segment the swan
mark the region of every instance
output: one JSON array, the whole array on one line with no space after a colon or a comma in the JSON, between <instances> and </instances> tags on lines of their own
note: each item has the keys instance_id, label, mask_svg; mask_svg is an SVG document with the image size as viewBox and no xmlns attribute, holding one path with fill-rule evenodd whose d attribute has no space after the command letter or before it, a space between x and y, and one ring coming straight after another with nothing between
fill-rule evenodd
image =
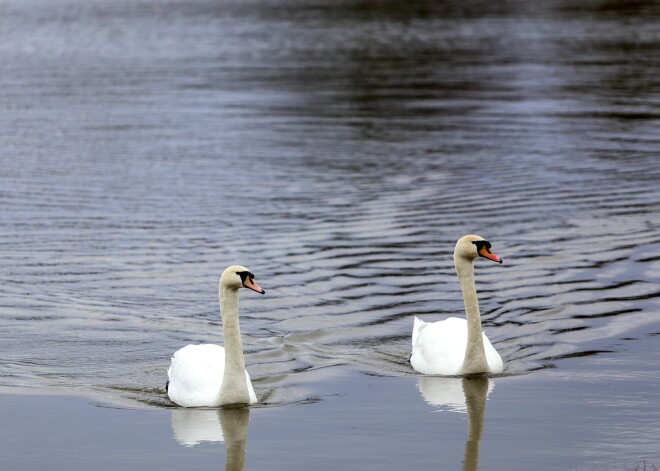
<instances>
[{"instance_id":1,"label":"swan","mask_svg":"<svg viewBox=\"0 0 660 471\"><path fill-rule=\"evenodd\" d=\"M415 317L412 335L412 353L410 360L412 367L419 373L433 375L460 375L480 373L501 373L503 369L503 361L483 331L474 281L474 258L483 257L501 264L502 260L491 251L491 244L482 237L475 235L466 235L457 241L454 252L455 266L460 283L465 305L466 319L453 317L437 322L429 323Z\"/></svg>"},{"instance_id":2,"label":"swan","mask_svg":"<svg viewBox=\"0 0 660 471\"><path fill-rule=\"evenodd\" d=\"M238 314L238 290L244 287L262 294L266 292L255 282L253 273L242 265L229 266L222 274L219 283L219 297L225 347L213 344L187 345L174 353L168 372L168 381L166 386L168 397L179 406L188 407L214 407L226 405L249 404L258 402L248 373L245 368Z\"/></svg>"}]
</instances>

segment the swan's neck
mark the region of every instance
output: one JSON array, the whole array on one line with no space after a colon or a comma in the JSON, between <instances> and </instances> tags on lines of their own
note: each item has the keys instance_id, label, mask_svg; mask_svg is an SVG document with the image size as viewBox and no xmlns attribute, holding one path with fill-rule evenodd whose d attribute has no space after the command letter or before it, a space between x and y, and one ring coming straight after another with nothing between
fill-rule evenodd
<instances>
[{"instance_id":1,"label":"swan's neck","mask_svg":"<svg viewBox=\"0 0 660 471\"><path fill-rule=\"evenodd\" d=\"M462 370L463 374L479 373L488 372L488 367L484 347L481 320L477 296L474 279L474 272L473 261L459 257L455 257L455 263L456 269L459 279L464 300L467 324L467 345Z\"/></svg>"},{"instance_id":2,"label":"swan's neck","mask_svg":"<svg viewBox=\"0 0 660 471\"><path fill-rule=\"evenodd\" d=\"M250 400L245 371L245 366L238 314L238 290L220 287L220 305L223 328L225 355L225 365L223 379L220 393L221 405L238 404L249 404Z\"/></svg>"}]
</instances>

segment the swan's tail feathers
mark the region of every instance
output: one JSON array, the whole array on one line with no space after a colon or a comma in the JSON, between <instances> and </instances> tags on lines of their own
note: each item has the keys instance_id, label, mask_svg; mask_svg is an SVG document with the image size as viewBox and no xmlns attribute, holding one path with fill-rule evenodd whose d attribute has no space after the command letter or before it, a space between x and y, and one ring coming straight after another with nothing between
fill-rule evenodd
<instances>
[{"instance_id":1,"label":"swan's tail feathers","mask_svg":"<svg viewBox=\"0 0 660 471\"><path fill-rule=\"evenodd\" d=\"M413 348L416 343L417 339L423 328L428 324L416 316L415 315L414 320L412 335L412 342Z\"/></svg>"}]
</instances>

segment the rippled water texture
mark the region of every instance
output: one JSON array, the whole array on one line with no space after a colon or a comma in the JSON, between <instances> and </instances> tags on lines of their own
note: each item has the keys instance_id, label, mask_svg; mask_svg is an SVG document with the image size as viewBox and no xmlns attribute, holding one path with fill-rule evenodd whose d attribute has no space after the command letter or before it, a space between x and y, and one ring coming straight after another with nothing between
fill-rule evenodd
<instances>
[{"instance_id":1,"label":"rippled water texture","mask_svg":"<svg viewBox=\"0 0 660 471\"><path fill-rule=\"evenodd\" d=\"M141 408L170 407L163 388L170 353L190 342L221 342L216 280L226 265L248 265L268 294L241 293L241 323L249 371L261 401L303 419L293 403L323 401L352 389L339 379L349 375L356 390L375 376L407 378L406 384L432 406L408 363L413 315L430 321L464 312L451 257L456 238L471 232L487 237L504 265L477 261L476 276L485 331L506 362L505 374L490 380L489 408L499 393L522 383L543 396L543 408L584 379L618 391L609 404L633 418L611 442L621 442L622 469L640 464L658 440L658 337L660 82L660 10L654 1L531 2L351 1L4 0L0 2L0 163L0 385L5 391L42 390L90 395L111 404ZM380 393L381 407L396 411L396 399ZM497 416L490 430L503 430L512 416ZM627 439L637 419L643 439ZM460 382L439 390L461 393ZM406 422L396 414L382 423Z\"/></svg>"}]
</instances>

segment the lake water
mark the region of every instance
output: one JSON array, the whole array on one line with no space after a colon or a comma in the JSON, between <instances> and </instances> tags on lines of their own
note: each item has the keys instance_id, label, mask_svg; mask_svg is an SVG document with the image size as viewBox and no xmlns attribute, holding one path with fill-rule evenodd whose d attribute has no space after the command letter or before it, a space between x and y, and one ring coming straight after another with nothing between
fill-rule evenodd
<instances>
[{"instance_id":1,"label":"lake water","mask_svg":"<svg viewBox=\"0 0 660 471\"><path fill-rule=\"evenodd\" d=\"M0 418L0 469L223 469L402 469L633 470L660 466L659 230L660 126L660 8L655 1L525 2L266 0L4 0L0 2L0 274ZM241 321L247 365L261 404L244 411L184 410L173 407L164 390L170 355L186 343L222 342L216 285L223 268L236 263L249 266L267 295L241 292ZM471 380L417 376L408 363L413 316L433 321L464 312L452 258L454 241L468 232L486 236L504 265L477 260L476 275L484 328L507 365L503 375Z\"/></svg>"}]
</instances>

